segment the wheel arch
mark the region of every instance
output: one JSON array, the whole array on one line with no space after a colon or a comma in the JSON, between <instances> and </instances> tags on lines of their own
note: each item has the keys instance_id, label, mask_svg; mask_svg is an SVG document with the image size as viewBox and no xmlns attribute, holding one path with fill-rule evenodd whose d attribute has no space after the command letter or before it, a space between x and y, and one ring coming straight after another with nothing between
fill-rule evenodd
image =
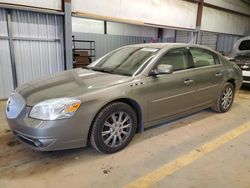
<instances>
[{"instance_id":1,"label":"wheel arch","mask_svg":"<svg viewBox=\"0 0 250 188\"><path fill-rule=\"evenodd\" d=\"M122 102L128 105L135 111L137 118L138 125L137 128L136 132L143 132L144 128L143 129L142 118L142 111L140 105L134 100L130 98L117 98L119 99L115 99L111 101L110 101L101 107L95 115L91 123L91 124L88 134L88 140L89 140L93 125L94 122L98 114L108 105L112 103L118 102Z\"/></svg>"},{"instance_id":2,"label":"wheel arch","mask_svg":"<svg viewBox=\"0 0 250 188\"><path fill-rule=\"evenodd\" d=\"M226 81L230 83L234 86L235 89L236 87L235 79L233 78L229 79Z\"/></svg>"}]
</instances>

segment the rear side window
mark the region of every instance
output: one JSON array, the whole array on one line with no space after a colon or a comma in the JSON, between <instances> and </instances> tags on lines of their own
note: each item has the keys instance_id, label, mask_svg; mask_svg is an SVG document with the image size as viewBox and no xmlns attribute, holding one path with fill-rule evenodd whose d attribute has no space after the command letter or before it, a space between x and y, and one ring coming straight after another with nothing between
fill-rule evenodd
<instances>
[{"instance_id":1,"label":"rear side window","mask_svg":"<svg viewBox=\"0 0 250 188\"><path fill-rule=\"evenodd\" d=\"M190 52L191 52L194 64L195 67L199 67L208 66L212 65L219 64L218 56L217 58L216 55L209 51L204 49L194 48L190 48Z\"/></svg>"},{"instance_id":2,"label":"rear side window","mask_svg":"<svg viewBox=\"0 0 250 188\"><path fill-rule=\"evenodd\" d=\"M175 71L186 69L188 68L188 64L186 56L184 49L185 48L180 48L182 49L174 49L169 51L164 55L162 56L158 62L158 66L160 64L172 65Z\"/></svg>"}]
</instances>

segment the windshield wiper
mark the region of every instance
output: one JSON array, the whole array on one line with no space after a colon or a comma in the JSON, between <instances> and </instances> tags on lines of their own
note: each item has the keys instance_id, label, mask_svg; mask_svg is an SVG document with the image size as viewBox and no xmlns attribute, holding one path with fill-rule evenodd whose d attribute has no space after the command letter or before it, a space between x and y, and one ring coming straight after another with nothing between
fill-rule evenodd
<instances>
[{"instance_id":1,"label":"windshield wiper","mask_svg":"<svg viewBox=\"0 0 250 188\"><path fill-rule=\"evenodd\" d=\"M85 69L96 71L108 73L113 74L122 75L127 76L131 76L131 74L120 71L118 71L114 69L99 67L85 67Z\"/></svg>"},{"instance_id":2,"label":"windshield wiper","mask_svg":"<svg viewBox=\"0 0 250 188\"><path fill-rule=\"evenodd\" d=\"M101 72L109 73L113 74L115 72L111 69L110 69L99 67L87 67L87 69L88 69Z\"/></svg>"}]
</instances>

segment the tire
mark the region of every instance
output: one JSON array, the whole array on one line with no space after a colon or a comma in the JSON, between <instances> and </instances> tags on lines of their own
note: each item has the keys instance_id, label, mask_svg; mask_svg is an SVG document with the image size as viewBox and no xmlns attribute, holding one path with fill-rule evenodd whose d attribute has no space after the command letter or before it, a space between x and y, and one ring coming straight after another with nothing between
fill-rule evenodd
<instances>
[{"instance_id":1,"label":"tire","mask_svg":"<svg viewBox=\"0 0 250 188\"><path fill-rule=\"evenodd\" d=\"M223 113L228 111L231 107L234 99L235 89L232 83L227 82L224 86L219 97L218 98L214 107L211 108L217 112Z\"/></svg>"},{"instance_id":2,"label":"tire","mask_svg":"<svg viewBox=\"0 0 250 188\"><path fill-rule=\"evenodd\" d=\"M109 153L114 153L123 149L129 144L133 137L135 133L137 125L137 117L135 111L128 105L124 103L120 102L116 102L108 105L101 110L98 114L93 123L92 128L90 135L90 142L93 148L102 153L111 154Z\"/></svg>"}]
</instances>

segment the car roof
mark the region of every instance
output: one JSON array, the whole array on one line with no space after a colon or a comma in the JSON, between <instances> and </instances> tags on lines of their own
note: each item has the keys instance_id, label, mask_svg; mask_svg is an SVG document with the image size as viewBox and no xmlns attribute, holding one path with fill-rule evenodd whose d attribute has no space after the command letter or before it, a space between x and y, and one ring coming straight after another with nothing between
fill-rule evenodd
<instances>
[{"instance_id":1,"label":"car roof","mask_svg":"<svg viewBox=\"0 0 250 188\"><path fill-rule=\"evenodd\" d=\"M150 48L156 48L161 49L165 48L166 49L182 47L194 47L206 49L211 51L215 51L213 50L212 49L205 46L195 44L179 43L141 43L143 44L138 44L128 45L129 47L133 47Z\"/></svg>"}]
</instances>

